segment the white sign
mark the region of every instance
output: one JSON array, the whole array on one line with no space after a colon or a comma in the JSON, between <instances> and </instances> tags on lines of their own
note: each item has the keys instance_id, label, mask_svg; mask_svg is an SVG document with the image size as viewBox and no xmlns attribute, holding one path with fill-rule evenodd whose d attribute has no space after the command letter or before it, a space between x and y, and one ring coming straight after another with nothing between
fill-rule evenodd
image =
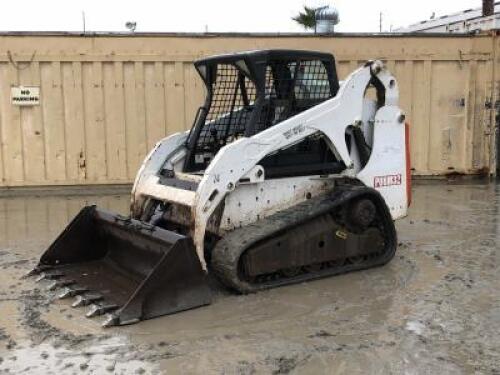
<instances>
[{"instance_id":1,"label":"white sign","mask_svg":"<svg viewBox=\"0 0 500 375\"><path fill-rule=\"evenodd\" d=\"M17 86L15 87L11 87L11 102L13 105L26 106L40 105L40 88L36 86Z\"/></svg>"}]
</instances>

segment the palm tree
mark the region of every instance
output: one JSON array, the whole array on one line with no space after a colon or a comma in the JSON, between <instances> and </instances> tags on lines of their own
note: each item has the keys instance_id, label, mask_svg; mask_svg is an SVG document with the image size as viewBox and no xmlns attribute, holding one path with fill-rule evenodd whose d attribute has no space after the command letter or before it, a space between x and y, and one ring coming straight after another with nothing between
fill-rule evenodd
<instances>
[{"instance_id":1,"label":"palm tree","mask_svg":"<svg viewBox=\"0 0 500 375\"><path fill-rule=\"evenodd\" d=\"M306 30L311 29L315 29L316 23L316 12L317 8L312 8L304 5L303 9L303 13L302 11L296 16L291 18L300 25L302 25Z\"/></svg>"}]
</instances>

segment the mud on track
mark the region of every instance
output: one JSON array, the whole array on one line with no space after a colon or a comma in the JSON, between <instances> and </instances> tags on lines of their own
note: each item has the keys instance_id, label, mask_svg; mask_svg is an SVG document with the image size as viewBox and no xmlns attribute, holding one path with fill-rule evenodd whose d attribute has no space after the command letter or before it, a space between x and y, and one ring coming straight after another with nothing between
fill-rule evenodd
<instances>
[{"instance_id":1,"label":"mud on track","mask_svg":"<svg viewBox=\"0 0 500 375\"><path fill-rule=\"evenodd\" d=\"M125 327L102 329L99 320L85 319L84 308L73 309L67 300L53 300L54 293L45 291L46 284L20 278L35 264L38 257L82 205L92 203L125 214L129 203L128 195L16 197L0 198L0 373L163 373L247 374L258 373L409 373L471 373L500 374L500 252L498 248L500 231L500 189L494 185L441 185L416 185L411 215L397 224L400 244L396 257L387 267L271 290L248 296L236 296L220 290L214 305Z\"/></svg>"}]
</instances>

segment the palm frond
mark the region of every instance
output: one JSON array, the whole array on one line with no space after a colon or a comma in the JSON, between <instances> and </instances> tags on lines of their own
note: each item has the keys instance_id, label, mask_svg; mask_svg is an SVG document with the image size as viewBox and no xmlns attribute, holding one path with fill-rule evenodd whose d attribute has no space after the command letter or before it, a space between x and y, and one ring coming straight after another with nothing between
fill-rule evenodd
<instances>
[{"instance_id":1,"label":"palm frond","mask_svg":"<svg viewBox=\"0 0 500 375\"><path fill-rule=\"evenodd\" d=\"M300 11L298 15L294 17L292 17L292 19L307 30L308 29L314 29L316 25L316 8L312 8L307 6L303 6L303 11Z\"/></svg>"}]
</instances>

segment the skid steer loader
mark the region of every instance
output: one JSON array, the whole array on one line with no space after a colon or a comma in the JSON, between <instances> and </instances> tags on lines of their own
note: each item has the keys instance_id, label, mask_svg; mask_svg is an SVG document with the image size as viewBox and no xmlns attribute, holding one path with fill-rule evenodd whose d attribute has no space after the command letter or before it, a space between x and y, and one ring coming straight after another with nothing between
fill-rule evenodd
<instances>
[{"instance_id":1,"label":"skid steer loader","mask_svg":"<svg viewBox=\"0 0 500 375\"><path fill-rule=\"evenodd\" d=\"M158 142L138 171L132 191L130 216L124 217L90 206L83 208L43 255L33 273L51 281L50 289L61 288L60 298L76 296L73 306L91 305L87 317L107 314L104 325L123 325L208 304L213 296L207 278L210 273L221 283L237 292L245 293L383 265L393 257L397 246L394 220L405 216L410 202L410 186L407 127L404 114L398 106L397 82L380 61L369 61L339 83L333 56L321 52L284 50L260 50L210 57L194 63L206 87L206 101L198 110L191 131L174 134Z\"/></svg>"}]
</instances>

